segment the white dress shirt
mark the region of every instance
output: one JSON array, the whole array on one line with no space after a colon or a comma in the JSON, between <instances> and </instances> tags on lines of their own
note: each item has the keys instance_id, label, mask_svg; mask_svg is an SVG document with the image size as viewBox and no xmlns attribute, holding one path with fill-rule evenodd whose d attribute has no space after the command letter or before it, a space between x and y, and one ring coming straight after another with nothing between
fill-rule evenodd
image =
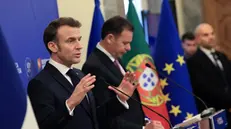
<instances>
[{"instance_id":1,"label":"white dress shirt","mask_svg":"<svg viewBox=\"0 0 231 129\"><path fill-rule=\"evenodd\" d=\"M96 47L97 48L109 57L109 59L111 59L113 63L116 59L106 50L98 43ZM126 101L124 102L119 99L118 95L117 94L117 99L118 99L120 103L124 105L126 109L129 109L129 106L127 102ZM125 75L125 71L121 65L119 64L118 64L120 68L120 72L121 71L123 75Z\"/></svg>"}]
</instances>

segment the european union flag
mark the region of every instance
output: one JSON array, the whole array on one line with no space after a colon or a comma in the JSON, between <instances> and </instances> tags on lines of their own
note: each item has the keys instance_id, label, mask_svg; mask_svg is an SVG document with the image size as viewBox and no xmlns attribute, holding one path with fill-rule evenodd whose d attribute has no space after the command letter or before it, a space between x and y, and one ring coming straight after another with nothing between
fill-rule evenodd
<instances>
[{"instance_id":1,"label":"european union flag","mask_svg":"<svg viewBox=\"0 0 231 129\"><path fill-rule=\"evenodd\" d=\"M167 102L167 106L170 118L173 125L180 123L184 120L193 116L197 114L197 111L195 103L194 97L181 88L177 87L174 83L167 78L166 77L170 78L191 92L192 92L191 84L190 83L189 76L185 60L184 61L183 49L182 49L178 33L173 18L169 5L168 0L163 0L159 25L155 48L154 52L155 52L153 56L155 64L158 70L165 75L161 77L160 82L164 93L164 97Z\"/></svg>"},{"instance_id":2,"label":"european union flag","mask_svg":"<svg viewBox=\"0 0 231 129\"><path fill-rule=\"evenodd\" d=\"M1 73L0 80L0 100L1 104L0 109L0 128L3 129L21 129L24 119L26 112L26 93L23 87L15 66L9 51L2 33L1 28L0 29L0 63L0 75Z\"/></svg>"},{"instance_id":3,"label":"european union flag","mask_svg":"<svg viewBox=\"0 0 231 129\"><path fill-rule=\"evenodd\" d=\"M95 0L95 6L93 18L92 23L90 35L88 46L87 57L89 56L92 51L96 46L97 44L101 39L101 29L103 25L104 21L102 14L100 10L100 2L99 0Z\"/></svg>"}]
</instances>

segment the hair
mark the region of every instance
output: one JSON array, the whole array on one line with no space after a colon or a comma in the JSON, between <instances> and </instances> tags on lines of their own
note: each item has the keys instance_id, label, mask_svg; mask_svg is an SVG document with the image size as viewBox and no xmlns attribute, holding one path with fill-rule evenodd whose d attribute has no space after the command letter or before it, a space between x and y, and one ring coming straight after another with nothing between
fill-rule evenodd
<instances>
[{"instance_id":1,"label":"hair","mask_svg":"<svg viewBox=\"0 0 231 129\"><path fill-rule=\"evenodd\" d=\"M115 16L111 18L106 21L103 25L101 33L101 38L104 39L108 34L112 34L116 36L121 34L124 29L126 29L133 32L134 30L134 28L132 24L126 19L120 16Z\"/></svg>"},{"instance_id":2,"label":"hair","mask_svg":"<svg viewBox=\"0 0 231 129\"><path fill-rule=\"evenodd\" d=\"M190 32L187 32L182 35L182 39L181 39L183 43L185 40L194 40L195 38L195 37L194 33Z\"/></svg>"},{"instance_id":3,"label":"hair","mask_svg":"<svg viewBox=\"0 0 231 129\"><path fill-rule=\"evenodd\" d=\"M67 26L80 28L81 27L81 23L77 20L73 19L75 18L67 17L61 17L57 19L56 19L49 23L49 24L46 28L44 32L43 39L45 45L49 53L51 54L51 52L48 47L48 43L51 41L58 41L57 34L58 29L62 26L68 25Z\"/></svg>"}]
</instances>

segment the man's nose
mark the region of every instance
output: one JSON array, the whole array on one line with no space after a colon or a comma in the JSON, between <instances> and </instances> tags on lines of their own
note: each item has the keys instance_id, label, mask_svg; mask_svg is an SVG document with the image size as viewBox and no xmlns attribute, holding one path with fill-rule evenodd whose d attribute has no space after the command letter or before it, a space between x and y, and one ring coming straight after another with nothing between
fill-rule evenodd
<instances>
[{"instance_id":1,"label":"man's nose","mask_svg":"<svg viewBox=\"0 0 231 129\"><path fill-rule=\"evenodd\" d=\"M126 50L129 51L131 50L131 47L129 43L126 47Z\"/></svg>"},{"instance_id":2,"label":"man's nose","mask_svg":"<svg viewBox=\"0 0 231 129\"><path fill-rule=\"evenodd\" d=\"M81 43L79 42L77 43L75 48L78 49L82 49L83 47Z\"/></svg>"}]
</instances>

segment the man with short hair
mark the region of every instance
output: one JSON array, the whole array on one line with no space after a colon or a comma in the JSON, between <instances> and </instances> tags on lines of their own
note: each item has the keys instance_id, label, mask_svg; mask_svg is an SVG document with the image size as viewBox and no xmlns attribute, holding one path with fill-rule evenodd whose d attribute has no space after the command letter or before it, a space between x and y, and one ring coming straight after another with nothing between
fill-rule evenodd
<instances>
[{"instance_id":1,"label":"man with short hair","mask_svg":"<svg viewBox=\"0 0 231 129\"><path fill-rule=\"evenodd\" d=\"M209 107L213 107L217 110L224 109L230 109L231 107L231 65L229 61L225 55L221 53L216 51L214 48L216 45L216 40L215 33L211 25L210 25L206 23L202 23L195 29L195 33L196 41L199 46L199 47L196 53L192 57L187 60L187 63L189 71L193 89L194 93L203 99L208 106ZM197 105L200 111L204 110L206 108L199 102L197 102ZM227 116L230 125L231 120L230 122L231 113L227 112Z\"/></svg>"},{"instance_id":2,"label":"man with short hair","mask_svg":"<svg viewBox=\"0 0 231 129\"><path fill-rule=\"evenodd\" d=\"M187 32L183 34L182 37L181 42L182 40L182 47L184 51L184 54L185 58L190 58L197 50L197 46L195 41L195 37L193 33L191 32Z\"/></svg>"},{"instance_id":3,"label":"man with short hair","mask_svg":"<svg viewBox=\"0 0 231 129\"><path fill-rule=\"evenodd\" d=\"M99 106L106 102L105 106L99 110L98 117L99 123L99 127L102 129L154 129L154 124L151 122L145 125L145 120L144 122L145 117L143 112L142 107L139 103L131 99L127 101L128 105L127 110L123 112L116 118L112 118L111 115L119 111L120 111L120 105L117 101L117 95L114 93L119 92L112 88L108 89L108 85L112 85L116 87L120 86L124 79L126 80L126 75L127 73L125 69L122 65L120 58L128 51L131 49L130 44L132 40L133 36L133 32L134 28L130 22L124 18L119 16L116 16L106 20L102 28L101 35L102 40L98 43L96 47L90 55L87 60L83 66L83 72L93 74L97 76L97 80L95 84L95 88L93 89L93 93L96 99L96 104ZM140 96L137 90L132 94L129 95L140 102ZM136 81L129 80L130 83L136 85ZM126 91L126 87L124 87L124 91Z\"/></svg>"}]
</instances>

